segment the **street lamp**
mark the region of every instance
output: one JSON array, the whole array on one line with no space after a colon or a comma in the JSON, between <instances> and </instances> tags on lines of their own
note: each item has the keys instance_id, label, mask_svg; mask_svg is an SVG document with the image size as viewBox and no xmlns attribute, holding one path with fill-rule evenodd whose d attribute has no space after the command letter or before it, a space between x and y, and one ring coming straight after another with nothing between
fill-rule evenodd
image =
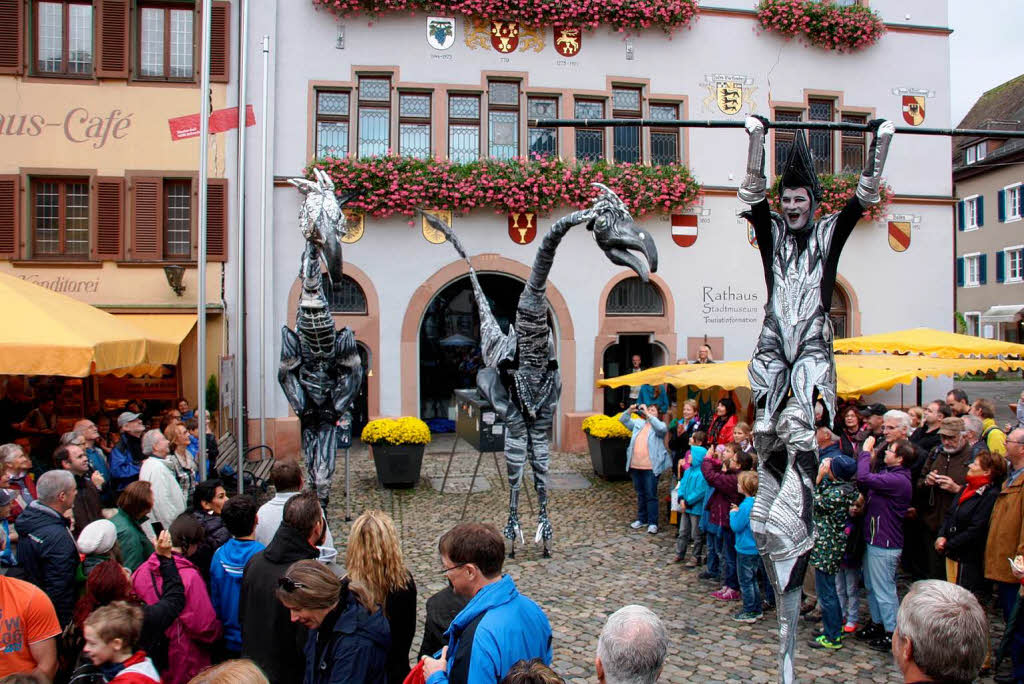
<instances>
[{"instance_id":1,"label":"street lamp","mask_svg":"<svg viewBox=\"0 0 1024 684\"><path fill-rule=\"evenodd\" d=\"M182 296L186 288L182 282L185 269L182 265L165 265L163 268L168 284L178 297Z\"/></svg>"}]
</instances>

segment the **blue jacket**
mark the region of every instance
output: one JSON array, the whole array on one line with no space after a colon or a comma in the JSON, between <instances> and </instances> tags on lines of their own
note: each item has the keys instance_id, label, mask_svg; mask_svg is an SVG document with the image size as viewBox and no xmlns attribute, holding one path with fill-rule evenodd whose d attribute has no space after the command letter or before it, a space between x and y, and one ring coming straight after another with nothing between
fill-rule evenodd
<instances>
[{"instance_id":1,"label":"blue jacket","mask_svg":"<svg viewBox=\"0 0 1024 684\"><path fill-rule=\"evenodd\" d=\"M266 548L259 542L252 540L243 541L232 538L215 551L212 558L210 570L210 591L212 604L223 627L224 638L228 649L237 652L241 651L241 628L238 616L239 599L244 568L252 556Z\"/></svg>"},{"instance_id":2,"label":"blue jacket","mask_svg":"<svg viewBox=\"0 0 1024 684\"><path fill-rule=\"evenodd\" d=\"M114 491L119 493L124 490L127 485L138 480L143 458L141 451L141 441L122 433L120 440L113 448L110 455L110 473L113 483Z\"/></svg>"},{"instance_id":3,"label":"blue jacket","mask_svg":"<svg viewBox=\"0 0 1024 684\"><path fill-rule=\"evenodd\" d=\"M36 500L16 519L16 528L20 537L17 547L18 565L23 571L22 578L43 589L53 604L60 624L64 626L70 621L77 596L75 582L76 573L79 563L78 549L69 529L70 521L56 511Z\"/></svg>"},{"instance_id":4,"label":"blue jacket","mask_svg":"<svg viewBox=\"0 0 1024 684\"><path fill-rule=\"evenodd\" d=\"M650 423L651 429L648 433L648 451L654 476L658 475L671 465L671 459L664 441L664 437L667 432L666 424L654 417L647 416L646 420L640 419L633 419L628 412L624 411L620 417L620 422L632 430L632 436L627 451L626 469L629 470L632 458L634 442L646 423Z\"/></svg>"},{"instance_id":5,"label":"blue jacket","mask_svg":"<svg viewBox=\"0 0 1024 684\"><path fill-rule=\"evenodd\" d=\"M677 491L681 500L685 502L687 514L699 516L703 513L705 497L709 488L707 483L701 472L701 465L707 453L707 449L702 446L690 446L691 465L684 473L679 483Z\"/></svg>"},{"instance_id":6,"label":"blue jacket","mask_svg":"<svg viewBox=\"0 0 1024 684\"><path fill-rule=\"evenodd\" d=\"M740 503L737 510L730 512L729 517L730 526L735 536L735 549L738 554L753 555L759 554L750 526L750 513L754 503L755 497L748 496Z\"/></svg>"},{"instance_id":7,"label":"blue jacket","mask_svg":"<svg viewBox=\"0 0 1024 684\"><path fill-rule=\"evenodd\" d=\"M354 597L350 597L335 622L317 662L317 641L325 636L320 633L325 627L310 632L304 646L305 664L304 684L387 684L387 657L391 644L389 624L380 607L371 615Z\"/></svg>"},{"instance_id":8,"label":"blue jacket","mask_svg":"<svg viewBox=\"0 0 1024 684\"><path fill-rule=\"evenodd\" d=\"M537 604L519 593L511 577L505 574L500 580L481 589L454 619L445 634L448 638L447 671L433 673L427 680L427 684L497 684L518 660L539 658L549 666L552 660L552 633L547 617Z\"/></svg>"}]
</instances>

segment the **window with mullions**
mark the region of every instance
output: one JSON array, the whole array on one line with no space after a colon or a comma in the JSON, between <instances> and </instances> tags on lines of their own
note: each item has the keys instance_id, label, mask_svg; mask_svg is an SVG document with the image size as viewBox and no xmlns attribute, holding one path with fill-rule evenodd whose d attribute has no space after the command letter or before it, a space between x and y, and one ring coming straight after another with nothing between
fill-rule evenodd
<instances>
[{"instance_id":1,"label":"window with mullions","mask_svg":"<svg viewBox=\"0 0 1024 684\"><path fill-rule=\"evenodd\" d=\"M149 5L139 7L138 53L139 57L139 77L146 79L193 80L193 27L194 11L192 7Z\"/></svg>"},{"instance_id":2,"label":"window with mullions","mask_svg":"<svg viewBox=\"0 0 1024 684\"><path fill-rule=\"evenodd\" d=\"M89 181L85 179L39 179L32 182L32 197L33 257L89 257Z\"/></svg>"},{"instance_id":3,"label":"window with mullions","mask_svg":"<svg viewBox=\"0 0 1024 684\"><path fill-rule=\"evenodd\" d=\"M614 286L608 296L606 303L606 315L664 315L664 304L662 296L655 286L636 277L632 277L621 281Z\"/></svg>"},{"instance_id":4,"label":"window with mullions","mask_svg":"<svg viewBox=\"0 0 1024 684\"><path fill-rule=\"evenodd\" d=\"M613 131L614 145L614 161L622 163L637 163L641 161L641 127L614 127ZM637 88L614 88L612 95L613 119L641 119L641 90Z\"/></svg>"},{"instance_id":5,"label":"window with mullions","mask_svg":"<svg viewBox=\"0 0 1024 684\"><path fill-rule=\"evenodd\" d=\"M678 163L680 159L680 134L678 128L668 128L660 129L652 126L651 131L651 165L666 165ZM677 104L650 104L650 119L657 121L671 121L678 120L679 108Z\"/></svg>"},{"instance_id":6,"label":"window with mullions","mask_svg":"<svg viewBox=\"0 0 1024 684\"><path fill-rule=\"evenodd\" d=\"M347 275L343 275L341 283L335 283L328 289L329 301L329 309L332 313L367 314L367 306L365 294L356 281Z\"/></svg>"},{"instance_id":7,"label":"window with mullions","mask_svg":"<svg viewBox=\"0 0 1024 684\"><path fill-rule=\"evenodd\" d=\"M492 159L507 160L519 155L519 84L515 82L493 81L489 83L488 102L488 154Z\"/></svg>"},{"instance_id":8,"label":"window with mullions","mask_svg":"<svg viewBox=\"0 0 1024 684\"><path fill-rule=\"evenodd\" d=\"M480 152L480 97L476 95L449 95L448 131L448 156L450 161L457 163L466 163L478 160Z\"/></svg>"},{"instance_id":9,"label":"window with mullions","mask_svg":"<svg viewBox=\"0 0 1024 684\"><path fill-rule=\"evenodd\" d=\"M779 129L774 129L775 143L775 171L776 175L781 174L785 166L790 146L795 136L793 130ZM802 118L802 113L793 111L776 111L774 118L778 121L800 121Z\"/></svg>"},{"instance_id":10,"label":"window with mullions","mask_svg":"<svg viewBox=\"0 0 1024 684\"><path fill-rule=\"evenodd\" d=\"M358 154L360 158L386 155L390 147L390 79L378 77L361 77L358 86Z\"/></svg>"},{"instance_id":11,"label":"window with mullions","mask_svg":"<svg viewBox=\"0 0 1024 684\"><path fill-rule=\"evenodd\" d=\"M841 137L842 173L847 174L859 173L864 166L866 151L866 132L859 132L843 131ZM843 123L865 124L867 120L867 115L842 114L841 119Z\"/></svg>"},{"instance_id":12,"label":"window with mullions","mask_svg":"<svg viewBox=\"0 0 1024 684\"><path fill-rule=\"evenodd\" d=\"M808 135L808 144L816 172L820 174L827 173L833 173L832 151L833 141L833 132L825 130L809 130ZM808 121L814 121L829 122L833 121L834 102L830 100L812 100L808 100Z\"/></svg>"},{"instance_id":13,"label":"window with mullions","mask_svg":"<svg viewBox=\"0 0 1024 684\"><path fill-rule=\"evenodd\" d=\"M334 91L317 91L316 96L316 157L325 157L329 156L343 158L348 155L349 121L349 114L350 96L348 92Z\"/></svg>"},{"instance_id":14,"label":"window with mullions","mask_svg":"<svg viewBox=\"0 0 1024 684\"><path fill-rule=\"evenodd\" d=\"M164 259L190 259L192 254L191 217L191 183L187 180L164 180Z\"/></svg>"},{"instance_id":15,"label":"window with mullions","mask_svg":"<svg viewBox=\"0 0 1024 684\"><path fill-rule=\"evenodd\" d=\"M528 131L529 139L529 152L530 156L546 157L557 156L557 129L546 127L530 127ZM527 114L529 119L550 119L557 118L558 104L557 98L537 97L528 97Z\"/></svg>"},{"instance_id":16,"label":"window with mullions","mask_svg":"<svg viewBox=\"0 0 1024 684\"><path fill-rule=\"evenodd\" d=\"M399 155L422 159L429 159L431 152L431 94L422 94L400 93L399 98Z\"/></svg>"},{"instance_id":17,"label":"window with mullions","mask_svg":"<svg viewBox=\"0 0 1024 684\"><path fill-rule=\"evenodd\" d=\"M596 161L604 158L604 129L596 129L576 128L575 133L575 152L577 160L586 161ZM599 119L604 118L604 103L600 101L578 100L574 104L574 116L578 119Z\"/></svg>"},{"instance_id":18,"label":"window with mullions","mask_svg":"<svg viewBox=\"0 0 1024 684\"><path fill-rule=\"evenodd\" d=\"M65 2L39 2L35 4L35 70L40 74L79 75L83 76L92 75L94 55L93 34L93 8L91 2Z\"/></svg>"}]
</instances>

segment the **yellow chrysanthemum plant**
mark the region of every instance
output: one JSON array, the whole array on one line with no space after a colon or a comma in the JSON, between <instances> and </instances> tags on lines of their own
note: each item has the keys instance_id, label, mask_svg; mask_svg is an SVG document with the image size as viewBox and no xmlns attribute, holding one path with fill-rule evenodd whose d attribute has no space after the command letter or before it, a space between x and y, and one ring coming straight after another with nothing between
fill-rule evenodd
<instances>
[{"instance_id":1,"label":"yellow chrysanthemum plant","mask_svg":"<svg viewBox=\"0 0 1024 684\"><path fill-rule=\"evenodd\" d=\"M582 424L582 428L585 433L598 439L609 439L622 438L629 439L631 436L631 431L622 424L619 419L621 413L614 416L608 416L601 414L592 415L583 420Z\"/></svg>"},{"instance_id":2,"label":"yellow chrysanthemum plant","mask_svg":"<svg viewBox=\"0 0 1024 684\"><path fill-rule=\"evenodd\" d=\"M370 421L363 429L360 439L366 444L381 444L400 445L411 444L424 445L430 443L431 435L427 424L418 418L408 416L399 418L381 418Z\"/></svg>"}]
</instances>

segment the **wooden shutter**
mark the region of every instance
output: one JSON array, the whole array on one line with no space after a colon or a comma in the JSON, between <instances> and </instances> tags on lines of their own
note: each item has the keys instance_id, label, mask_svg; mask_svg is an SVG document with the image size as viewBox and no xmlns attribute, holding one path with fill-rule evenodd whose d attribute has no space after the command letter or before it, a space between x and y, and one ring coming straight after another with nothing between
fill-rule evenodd
<instances>
[{"instance_id":1,"label":"wooden shutter","mask_svg":"<svg viewBox=\"0 0 1024 684\"><path fill-rule=\"evenodd\" d=\"M207 261L227 261L227 240L228 232L227 228L228 212L228 188L226 179L209 179L207 186Z\"/></svg>"},{"instance_id":2,"label":"wooden shutter","mask_svg":"<svg viewBox=\"0 0 1024 684\"><path fill-rule=\"evenodd\" d=\"M21 224L20 215L21 204L20 187L20 177L16 175L0 175L0 257L10 259L17 258L20 252L20 228Z\"/></svg>"},{"instance_id":3,"label":"wooden shutter","mask_svg":"<svg viewBox=\"0 0 1024 684\"><path fill-rule=\"evenodd\" d=\"M983 253L978 256L978 267L979 285L983 285L987 284L987 253Z\"/></svg>"},{"instance_id":4,"label":"wooden shutter","mask_svg":"<svg viewBox=\"0 0 1024 684\"><path fill-rule=\"evenodd\" d=\"M1005 259L1006 253L1001 250L995 253L996 261L996 283L1005 283Z\"/></svg>"},{"instance_id":5,"label":"wooden shutter","mask_svg":"<svg viewBox=\"0 0 1024 684\"><path fill-rule=\"evenodd\" d=\"M956 283L958 287L964 287L965 283L965 262L964 257L956 257Z\"/></svg>"},{"instance_id":6,"label":"wooden shutter","mask_svg":"<svg viewBox=\"0 0 1024 684\"><path fill-rule=\"evenodd\" d=\"M120 177L97 177L96 182L96 227L92 258L99 260L119 260L123 258L124 207L125 203L124 192L124 179Z\"/></svg>"},{"instance_id":7,"label":"wooden shutter","mask_svg":"<svg viewBox=\"0 0 1024 684\"><path fill-rule=\"evenodd\" d=\"M163 196L161 179L152 177L136 177L132 179L131 202L132 224L132 235L129 259L137 261L151 261L160 260L162 253L162 213Z\"/></svg>"},{"instance_id":8,"label":"wooden shutter","mask_svg":"<svg viewBox=\"0 0 1024 684\"><path fill-rule=\"evenodd\" d=\"M998 222L1006 222L1006 190L999 190L997 195Z\"/></svg>"},{"instance_id":9,"label":"wooden shutter","mask_svg":"<svg viewBox=\"0 0 1024 684\"><path fill-rule=\"evenodd\" d=\"M230 4L223 0L213 0L211 11L210 77L212 82L228 83L230 74L230 23L231 11Z\"/></svg>"},{"instance_id":10,"label":"wooden shutter","mask_svg":"<svg viewBox=\"0 0 1024 684\"><path fill-rule=\"evenodd\" d=\"M96 9L97 25L97 41L98 57L96 67L96 76L106 78L129 78L129 57L130 53L129 42L129 18L130 0L98 0Z\"/></svg>"},{"instance_id":11,"label":"wooden shutter","mask_svg":"<svg viewBox=\"0 0 1024 684\"><path fill-rule=\"evenodd\" d=\"M965 200L961 200L957 202L957 227L958 231L964 231L966 226L965 223Z\"/></svg>"},{"instance_id":12,"label":"wooden shutter","mask_svg":"<svg viewBox=\"0 0 1024 684\"><path fill-rule=\"evenodd\" d=\"M979 228L984 226L984 195L979 195L976 199L976 213L977 225Z\"/></svg>"},{"instance_id":13,"label":"wooden shutter","mask_svg":"<svg viewBox=\"0 0 1024 684\"><path fill-rule=\"evenodd\" d=\"M21 74L23 66L24 29L23 12L23 0L0 0L0 74Z\"/></svg>"}]
</instances>

